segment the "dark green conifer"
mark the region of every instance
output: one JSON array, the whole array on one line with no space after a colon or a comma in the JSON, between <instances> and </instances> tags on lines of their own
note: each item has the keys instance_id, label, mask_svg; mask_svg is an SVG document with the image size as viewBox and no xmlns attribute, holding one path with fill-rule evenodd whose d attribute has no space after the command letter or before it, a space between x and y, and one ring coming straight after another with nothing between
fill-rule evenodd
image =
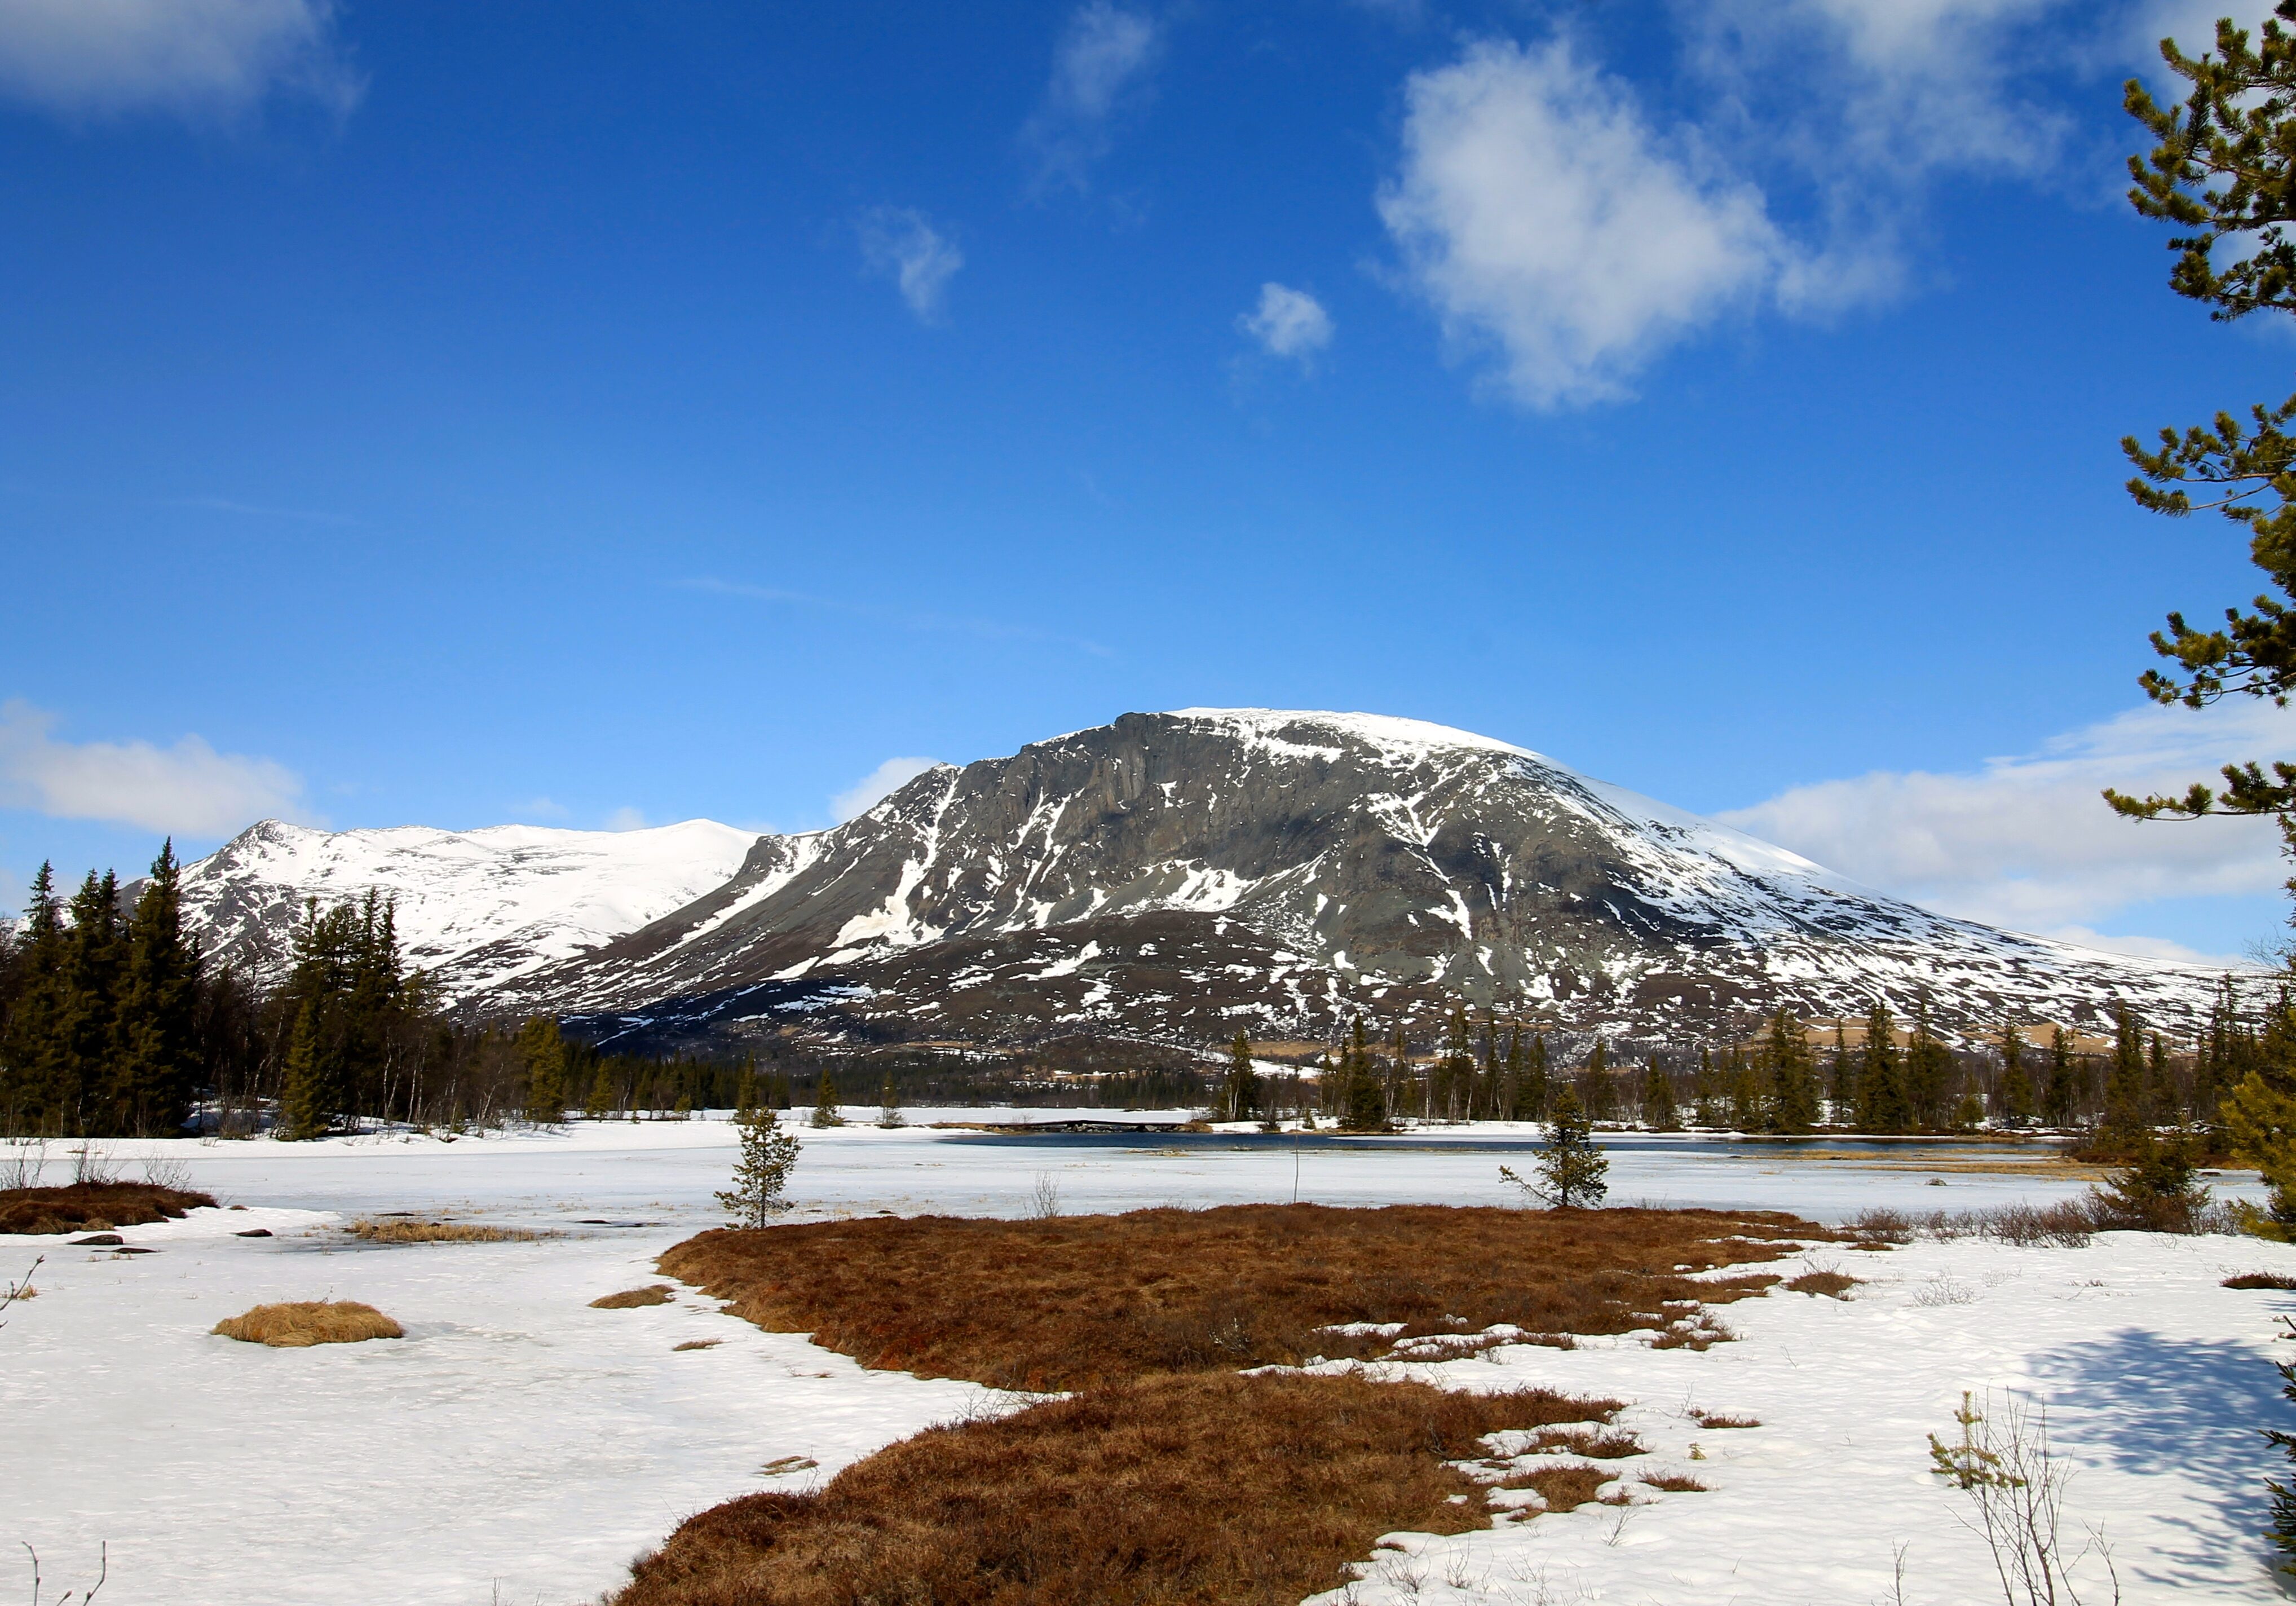
<instances>
[{"instance_id":1,"label":"dark green conifer","mask_svg":"<svg viewBox=\"0 0 2296 1606\"><path fill-rule=\"evenodd\" d=\"M1644 1081L1642 1100L1644 1122L1653 1131L1669 1132L1678 1130L1679 1125L1671 1079L1662 1069L1654 1052L1650 1056Z\"/></svg>"},{"instance_id":2,"label":"dark green conifer","mask_svg":"<svg viewBox=\"0 0 2296 1606\"><path fill-rule=\"evenodd\" d=\"M2033 1086L2027 1062L2027 1047L2019 1027L2012 1021L2001 1027L2001 1072L1996 1094L1996 1113L2010 1121L2024 1122L2036 1115L2036 1105Z\"/></svg>"},{"instance_id":3,"label":"dark green conifer","mask_svg":"<svg viewBox=\"0 0 2296 1606\"><path fill-rule=\"evenodd\" d=\"M1593 1139L1592 1124L1572 1091L1566 1086L1555 1098L1551 1130L1542 1146L1533 1177L1526 1178L1502 1165L1501 1177L1552 1207L1561 1209L1598 1207L1606 1194L1607 1158Z\"/></svg>"},{"instance_id":4,"label":"dark green conifer","mask_svg":"<svg viewBox=\"0 0 2296 1606\"><path fill-rule=\"evenodd\" d=\"M1770 1130L1794 1135L1808 1133L1816 1122L1817 1104L1815 1075L1803 1024L1782 1006L1772 1017L1767 1047L1771 1074L1768 1120Z\"/></svg>"},{"instance_id":5,"label":"dark green conifer","mask_svg":"<svg viewBox=\"0 0 2296 1606\"><path fill-rule=\"evenodd\" d=\"M1858 1077L1859 1127L1865 1131L1889 1133L1907 1131L1911 1124L1911 1113L1894 1041L1895 1028L1885 1000L1877 997L1866 1022L1866 1037Z\"/></svg>"},{"instance_id":6,"label":"dark green conifer","mask_svg":"<svg viewBox=\"0 0 2296 1606\"><path fill-rule=\"evenodd\" d=\"M2051 1127L2063 1127L2071 1124L2076 1110L2079 1090L2079 1074L2072 1050L2072 1036L2065 1027L2058 1025L2052 1028L2049 1069L2042 1102L2044 1120Z\"/></svg>"}]
</instances>

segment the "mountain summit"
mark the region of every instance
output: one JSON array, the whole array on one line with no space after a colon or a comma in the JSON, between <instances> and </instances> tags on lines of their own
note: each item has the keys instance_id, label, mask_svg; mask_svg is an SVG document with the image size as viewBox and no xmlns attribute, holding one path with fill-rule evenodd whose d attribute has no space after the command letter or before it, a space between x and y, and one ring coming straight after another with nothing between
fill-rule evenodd
<instances>
[{"instance_id":1,"label":"mountain summit","mask_svg":"<svg viewBox=\"0 0 2296 1606\"><path fill-rule=\"evenodd\" d=\"M663 1042L803 1025L878 1037L1009 1040L1084 1031L1213 1044L1246 1027L1256 1036L1327 1037L1351 1015L1425 1025L1456 999L1568 1029L1688 1038L1738 1030L1780 1004L1817 1018L1861 1013L1878 997L1965 1031L2014 1018L2097 1020L2120 999L2161 1024L2188 1023L2205 1004L2213 971L2103 953L1951 919L1858 886L1772 844L1580 775L1536 752L1463 731L1380 715L1189 709L1139 715L1029 745L1013 756L926 772L856 819L824 832L759 838L725 884L623 937L507 980L494 1003L593 1015L595 1032Z\"/></svg>"}]
</instances>

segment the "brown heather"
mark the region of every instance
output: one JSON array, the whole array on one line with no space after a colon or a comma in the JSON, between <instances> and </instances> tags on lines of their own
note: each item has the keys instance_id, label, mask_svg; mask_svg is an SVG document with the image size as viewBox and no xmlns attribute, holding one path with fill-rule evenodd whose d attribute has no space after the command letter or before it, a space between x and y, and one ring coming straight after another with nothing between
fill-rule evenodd
<instances>
[{"instance_id":1,"label":"brown heather","mask_svg":"<svg viewBox=\"0 0 2296 1606\"><path fill-rule=\"evenodd\" d=\"M283 1348L405 1337L401 1325L371 1306L355 1301L278 1303L255 1307L242 1315L220 1322L211 1331L217 1335Z\"/></svg>"},{"instance_id":2,"label":"brown heather","mask_svg":"<svg viewBox=\"0 0 2296 1606\"><path fill-rule=\"evenodd\" d=\"M860 1602L933 1602L933 1606L1283 1605L1345 1582L1343 1564L1366 1557L1388 1531L1457 1532L1488 1523L1484 1484L1444 1463L1475 1458L1486 1433L1608 1418L1619 1406L1537 1391L1483 1395L1352 1377L1202 1373L1130 1380L996 1419L934 1428L848 1468L816 1493L751 1495L693 1518L657 1553L641 1559L614 1606L852 1606ZM1590 1499L1607 1474L1557 1466L1513 1481L1538 1487L1554 1509Z\"/></svg>"},{"instance_id":3,"label":"brown heather","mask_svg":"<svg viewBox=\"0 0 2296 1606\"><path fill-rule=\"evenodd\" d=\"M590 1302L591 1308L620 1309L664 1305L672 1301L673 1291L668 1284L657 1284L619 1291L601 1297Z\"/></svg>"},{"instance_id":4,"label":"brown heather","mask_svg":"<svg viewBox=\"0 0 2296 1606\"><path fill-rule=\"evenodd\" d=\"M0 1234L48 1234L144 1225L183 1217L193 1208L215 1208L217 1200L209 1194L135 1182L91 1182L55 1187L28 1187L0 1190Z\"/></svg>"},{"instance_id":5,"label":"brown heather","mask_svg":"<svg viewBox=\"0 0 2296 1606\"><path fill-rule=\"evenodd\" d=\"M1775 1275L1695 1282L1682 1273L1778 1258L1827 1231L1786 1215L1632 1209L1559 1211L1408 1206L1371 1209L1259 1205L1029 1220L882 1217L705 1233L667 1251L659 1269L730 1302L729 1310L772 1332L800 1332L864 1364L1026 1390L1074 1389L1132 1377L1384 1354L1394 1341L1320 1331L1350 1323L1403 1323L1400 1338L1476 1332L1505 1322L1537 1335L1616 1333L1650 1325L1649 1313L1729 1302L1775 1285Z\"/></svg>"},{"instance_id":6,"label":"brown heather","mask_svg":"<svg viewBox=\"0 0 2296 1606\"><path fill-rule=\"evenodd\" d=\"M363 1241L389 1244L441 1242L461 1242L533 1241L540 1235L534 1231L448 1222L396 1219L362 1219L353 1222L348 1230Z\"/></svg>"}]
</instances>

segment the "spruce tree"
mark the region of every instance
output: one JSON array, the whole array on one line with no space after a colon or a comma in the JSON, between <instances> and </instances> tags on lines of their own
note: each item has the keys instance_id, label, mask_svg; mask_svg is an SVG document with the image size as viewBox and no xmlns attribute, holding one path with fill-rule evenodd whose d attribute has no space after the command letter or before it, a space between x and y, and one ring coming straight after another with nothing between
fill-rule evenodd
<instances>
[{"instance_id":1,"label":"spruce tree","mask_svg":"<svg viewBox=\"0 0 2296 1606\"><path fill-rule=\"evenodd\" d=\"M1239 1029L1231 1046L1231 1060L1223 1102L1225 1108L1223 1118L1237 1121L1250 1120L1257 1115L1259 1102L1258 1078L1252 1058L1248 1034Z\"/></svg>"},{"instance_id":2,"label":"spruce tree","mask_svg":"<svg viewBox=\"0 0 2296 1606\"><path fill-rule=\"evenodd\" d=\"M65 938L62 904L54 893L52 864L44 862L34 880L18 942L19 990L0 1037L0 1112L12 1134L61 1136L74 1132L71 1104L65 1092L63 1034Z\"/></svg>"},{"instance_id":3,"label":"spruce tree","mask_svg":"<svg viewBox=\"0 0 2296 1606\"><path fill-rule=\"evenodd\" d=\"M1546 1118L1554 1091L1547 1040L1543 1031L1535 1032L1529 1050L1525 1085L1519 1110L1519 1118L1538 1120Z\"/></svg>"},{"instance_id":4,"label":"spruce tree","mask_svg":"<svg viewBox=\"0 0 2296 1606\"><path fill-rule=\"evenodd\" d=\"M1845 1023L1837 1018L1829 1086L1829 1119L1836 1126L1855 1122L1857 1108L1856 1068L1847 1044Z\"/></svg>"},{"instance_id":5,"label":"spruce tree","mask_svg":"<svg viewBox=\"0 0 2296 1606\"><path fill-rule=\"evenodd\" d=\"M1658 1055L1654 1053L1650 1056L1644 1083L1642 1101L1645 1123L1652 1131L1671 1132L1680 1129L1671 1081L1660 1066Z\"/></svg>"},{"instance_id":6,"label":"spruce tree","mask_svg":"<svg viewBox=\"0 0 2296 1606\"><path fill-rule=\"evenodd\" d=\"M2043 1098L2043 1117L2049 1126L2061 1128L2070 1125L2075 1112L2078 1092L2078 1070L2073 1059L2071 1034L2062 1024L2052 1028L2049 1069Z\"/></svg>"},{"instance_id":7,"label":"spruce tree","mask_svg":"<svg viewBox=\"0 0 2296 1606\"><path fill-rule=\"evenodd\" d=\"M817 1086L816 1102L809 1122L816 1129L840 1127L845 1124L839 1107L832 1071L824 1065Z\"/></svg>"},{"instance_id":8,"label":"spruce tree","mask_svg":"<svg viewBox=\"0 0 2296 1606\"><path fill-rule=\"evenodd\" d=\"M1524 1178L1505 1165L1499 1168L1501 1177L1556 1209L1598 1207L1606 1194L1607 1158L1593 1139L1592 1125L1573 1092L1566 1086L1555 1098L1551 1129L1541 1147L1532 1178Z\"/></svg>"},{"instance_id":9,"label":"spruce tree","mask_svg":"<svg viewBox=\"0 0 2296 1606\"><path fill-rule=\"evenodd\" d=\"M1816 1092L1805 1028L1800 1021L1782 1007L1772 1017L1767 1047L1771 1070L1769 1127L1775 1132L1792 1135L1807 1134L1815 1124L1817 1113Z\"/></svg>"},{"instance_id":10,"label":"spruce tree","mask_svg":"<svg viewBox=\"0 0 2296 1606\"><path fill-rule=\"evenodd\" d=\"M1763 1080L1751 1060L1741 1048L1734 1045L1726 1057L1725 1073L1728 1084L1732 1127L1743 1133L1764 1130L1767 1118L1763 1093Z\"/></svg>"},{"instance_id":11,"label":"spruce tree","mask_svg":"<svg viewBox=\"0 0 2296 1606\"><path fill-rule=\"evenodd\" d=\"M527 1073L526 1114L529 1120L539 1125L558 1125L563 1120L567 1097L565 1083L565 1046L555 1017L538 1015L529 1018L521 1026L517 1045Z\"/></svg>"},{"instance_id":12,"label":"spruce tree","mask_svg":"<svg viewBox=\"0 0 2296 1606\"><path fill-rule=\"evenodd\" d=\"M1915 1030L1905 1061L1904 1077L1911 1124L1918 1128L1931 1129L1948 1124L1951 1115L1956 1069L1950 1052L1931 1030L1927 1002L1924 998L1916 1007Z\"/></svg>"},{"instance_id":13,"label":"spruce tree","mask_svg":"<svg viewBox=\"0 0 2296 1606\"><path fill-rule=\"evenodd\" d=\"M117 879L109 870L99 876L92 870L70 904L70 929L64 939L62 974L58 1092L69 1113L69 1131L111 1130L113 1111L103 1107L111 1067L121 1045L118 1012L127 949L119 914Z\"/></svg>"},{"instance_id":14,"label":"spruce tree","mask_svg":"<svg viewBox=\"0 0 2296 1606\"><path fill-rule=\"evenodd\" d=\"M2026 1061L2027 1047L2019 1027L2012 1021L2001 1027L2001 1071L1996 1094L1997 1112L2007 1120L2021 1123L2030 1119L2037 1113L2034 1092Z\"/></svg>"},{"instance_id":15,"label":"spruce tree","mask_svg":"<svg viewBox=\"0 0 2296 1606\"><path fill-rule=\"evenodd\" d=\"M199 1077L194 1020L201 966L197 946L183 936L178 869L169 839L152 864L127 926L126 971L119 1014L119 1050L107 1088L112 1130L141 1135L169 1135L182 1127Z\"/></svg>"},{"instance_id":16,"label":"spruce tree","mask_svg":"<svg viewBox=\"0 0 2296 1606\"><path fill-rule=\"evenodd\" d=\"M1385 1128L1387 1122L1379 1081L1373 1069L1369 1047L1360 1015L1353 1020L1349 1041L1343 1051L1348 1069L1344 1082L1346 1101L1342 1110L1342 1123L1351 1130L1375 1131Z\"/></svg>"},{"instance_id":17,"label":"spruce tree","mask_svg":"<svg viewBox=\"0 0 2296 1606\"><path fill-rule=\"evenodd\" d=\"M317 1000L306 997L297 1012L284 1065L279 1122L283 1137L299 1142L325 1136L332 1125Z\"/></svg>"},{"instance_id":18,"label":"spruce tree","mask_svg":"<svg viewBox=\"0 0 2296 1606\"><path fill-rule=\"evenodd\" d=\"M2152 1123L2145 1098L2145 1070L2140 1028L2135 1013L2124 1002L2114 1007L2115 1047L2106 1083L2103 1115L2099 1135L2101 1143L2121 1149L2132 1148Z\"/></svg>"},{"instance_id":19,"label":"spruce tree","mask_svg":"<svg viewBox=\"0 0 2296 1606\"><path fill-rule=\"evenodd\" d=\"M603 1061L597 1067L583 1107L585 1118L594 1120L606 1118L613 1110L613 1096L611 1075L608 1066Z\"/></svg>"},{"instance_id":20,"label":"spruce tree","mask_svg":"<svg viewBox=\"0 0 2296 1606\"><path fill-rule=\"evenodd\" d=\"M1614 1079L1609 1067L1607 1046L1599 1035L1595 1040L1580 1076L1581 1094L1578 1103L1583 1117L1590 1122L1614 1119L1615 1098ZM1560 1119L1560 1102L1556 1118Z\"/></svg>"},{"instance_id":21,"label":"spruce tree","mask_svg":"<svg viewBox=\"0 0 2296 1606\"><path fill-rule=\"evenodd\" d=\"M1698 1068L1693 1074L1693 1086L1696 1124L1702 1127L1711 1128L1721 1126L1721 1080L1715 1068L1710 1047L1701 1045Z\"/></svg>"},{"instance_id":22,"label":"spruce tree","mask_svg":"<svg viewBox=\"0 0 2296 1606\"><path fill-rule=\"evenodd\" d=\"M890 1129L903 1127L906 1123L901 1109L895 1078L889 1071L883 1077L881 1097L881 1112L876 1125L882 1128Z\"/></svg>"},{"instance_id":23,"label":"spruce tree","mask_svg":"<svg viewBox=\"0 0 2296 1606\"><path fill-rule=\"evenodd\" d=\"M1867 1132L1890 1133L1907 1131L1911 1124L1911 1114L1894 1041L1895 1028L1885 1000L1877 998L1867 1019L1866 1037L1858 1078L1860 1128Z\"/></svg>"},{"instance_id":24,"label":"spruce tree","mask_svg":"<svg viewBox=\"0 0 2296 1606\"><path fill-rule=\"evenodd\" d=\"M1519 1023L1511 1023L1505 1053L1504 1076L1499 1102L1498 1118L1511 1122L1517 1119L1522 1093L1524 1058L1521 1029Z\"/></svg>"}]
</instances>

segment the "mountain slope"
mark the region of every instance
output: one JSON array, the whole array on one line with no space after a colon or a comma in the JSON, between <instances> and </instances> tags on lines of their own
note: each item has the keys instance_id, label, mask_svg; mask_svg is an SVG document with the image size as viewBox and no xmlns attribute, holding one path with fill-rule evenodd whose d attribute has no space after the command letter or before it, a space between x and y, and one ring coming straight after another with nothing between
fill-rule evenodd
<instances>
[{"instance_id":1,"label":"mountain slope","mask_svg":"<svg viewBox=\"0 0 2296 1606\"><path fill-rule=\"evenodd\" d=\"M282 979L291 961L292 930L308 897L328 903L360 897L370 889L397 902L397 930L409 963L436 971L450 1000L483 998L509 979L636 930L718 887L740 866L757 834L701 819L652 829L611 833L510 825L460 832L414 826L332 832L274 821L260 822L183 873L185 922L213 957L248 967L263 986Z\"/></svg>"},{"instance_id":2,"label":"mountain slope","mask_svg":"<svg viewBox=\"0 0 2296 1606\"><path fill-rule=\"evenodd\" d=\"M596 1028L669 1037L822 1022L871 1035L1010 1037L1089 1029L1217 1042L1234 1033L1324 1035L1358 1009L1379 1020L1426 1020L1457 996L1562 1027L1681 1035L1736 1028L1780 1004L1818 1017L1864 1012L1877 993L1906 1011L1923 998L1947 1028L2039 1018L2095 1019L2123 996L2157 1022L2182 1023L2204 1004L2213 972L2103 954L1947 918L1866 889L1757 839L1584 777L1526 749L1417 721L1355 714L1193 709L1142 716L1027 746L1013 757L929 771L856 820L820 834L759 839L734 878L689 905L578 957L518 977L500 1003L628 1017Z\"/></svg>"}]
</instances>

